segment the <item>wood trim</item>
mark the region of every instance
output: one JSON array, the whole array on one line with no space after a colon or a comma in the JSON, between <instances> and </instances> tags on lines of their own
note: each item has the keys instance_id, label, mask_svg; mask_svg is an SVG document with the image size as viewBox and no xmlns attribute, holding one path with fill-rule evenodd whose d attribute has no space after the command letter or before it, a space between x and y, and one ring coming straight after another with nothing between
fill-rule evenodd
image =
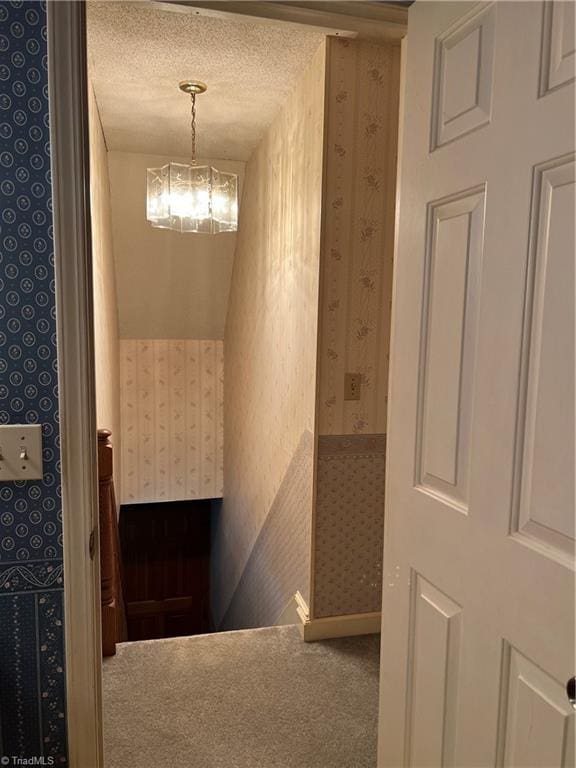
<instances>
[{"instance_id":1,"label":"wood trim","mask_svg":"<svg viewBox=\"0 0 576 768\"><path fill-rule=\"evenodd\" d=\"M139 618L152 615L155 616L160 614L183 613L191 612L197 603L197 599L189 596L182 597L166 598L162 600L149 600L133 601L127 605L128 618Z\"/></svg>"},{"instance_id":2,"label":"wood trim","mask_svg":"<svg viewBox=\"0 0 576 768\"><path fill-rule=\"evenodd\" d=\"M86 39L84 2L49 2L47 6L49 95L56 285L56 296L64 545L64 584L68 751L70 768L103 768L102 726L99 563L97 554L98 500L93 334L92 279L90 218Z\"/></svg>"},{"instance_id":3,"label":"wood trim","mask_svg":"<svg viewBox=\"0 0 576 768\"><path fill-rule=\"evenodd\" d=\"M380 633L381 621L381 612L354 614L326 617L315 619L310 619L308 606L301 593L297 592L294 596L297 613L300 619L299 629L303 640L309 642L327 639Z\"/></svg>"},{"instance_id":4,"label":"wood trim","mask_svg":"<svg viewBox=\"0 0 576 768\"><path fill-rule=\"evenodd\" d=\"M99 516L100 566L102 636L102 650L104 658L116 654L116 643L126 640L127 635L123 601L118 523L113 481L113 448L110 440L111 432L106 429L98 429Z\"/></svg>"},{"instance_id":5,"label":"wood trim","mask_svg":"<svg viewBox=\"0 0 576 768\"><path fill-rule=\"evenodd\" d=\"M398 271L397 267L399 255L398 239L402 177L401 171L404 160L404 128L407 117L406 112L406 79L407 57L407 39L401 40L398 127L398 151L396 165L396 205L394 226L395 230L393 260L392 310L389 361L390 359L387 425L391 424L392 409L396 407L394 399L395 395L394 386L396 379L394 375L394 368L396 357L397 331L396 327L398 284ZM384 742L382 737L385 728L383 700L384 693L388 687L381 662L379 673L379 702L377 752L377 768L381 768L385 765ZM384 515L384 542L391 531L390 520L392 515L398 514L398 510L392 510L390 502L390 494L387 487L385 494ZM390 450L386 455L386 463L385 472L387 478L391 476L390 469ZM386 571L383 567L383 593L386 586ZM382 639L386 643L385 630Z\"/></svg>"},{"instance_id":6,"label":"wood trim","mask_svg":"<svg viewBox=\"0 0 576 768\"><path fill-rule=\"evenodd\" d=\"M407 9L401 6L366 2L349 2L342 0L336 3L316 2L272 2L260 0L253 2L246 0L240 3L235 0L228 1L210 0L156 0L153 5L162 6L166 10L189 12L199 15L236 19L240 16L247 16L252 21L261 23L291 25L299 27L304 26L309 29L340 37L359 38L377 41L399 41L407 32Z\"/></svg>"},{"instance_id":7,"label":"wood trim","mask_svg":"<svg viewBox=\"0 0 576 768\"><path fill-rule=\"evenodd\" d=\"M298 611L297 604L295 600L295 596L292 596L284 608L274 622L274 626L296 625L300 623L300 618Z\"/></svg>"},{"instance_id":8,"label":"wood trim","mask_svg":"<svg viewBox=\"0 0 576 768\"><path fill-rule=\"evenodd\" d=\"M308 606L304 598L298 590L294 595L294 599L296 604L296 610L302 624L309 623L310 619L310 611Z\"/></svg>"}]
</instances>

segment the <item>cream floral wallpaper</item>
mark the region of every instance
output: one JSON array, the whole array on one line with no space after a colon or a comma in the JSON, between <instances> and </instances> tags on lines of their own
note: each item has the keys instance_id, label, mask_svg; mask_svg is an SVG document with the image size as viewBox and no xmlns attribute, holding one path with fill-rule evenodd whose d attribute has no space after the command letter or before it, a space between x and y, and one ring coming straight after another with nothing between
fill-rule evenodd
<instances>
[{"instance_id":1,"label":"cream floral wallpaper","mask_svg":"<svg viewBox=\"0 0 576 768\"><path fill-rule=\"evenodd\" d=\"M386 431L387 385L393 257L395 189L397 150L399 47L332 38L328 42L325 167L320 325L320 367L319 434L382 433ZM361 400L344 401L344 372L362 373Z\"/></svg>"},{"instance_id":2,"label":"cream floral wallpaper","mask_svg":"<svg viewBox=\"0 0 576 768\"><path fill-rule=\"evenodd\" d=\"M122 434L122 504L221 497L223 482L223 407L224 361L222 341L182 340L122 340L120 345L121 414Z\"/></svg>"}]
</instances>

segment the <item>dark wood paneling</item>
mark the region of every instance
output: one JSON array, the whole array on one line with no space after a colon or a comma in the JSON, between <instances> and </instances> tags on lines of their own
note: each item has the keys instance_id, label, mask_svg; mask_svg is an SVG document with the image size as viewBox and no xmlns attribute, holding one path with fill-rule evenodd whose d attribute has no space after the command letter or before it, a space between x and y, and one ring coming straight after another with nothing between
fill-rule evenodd
<instances>
[{"instance_id":1,"label":"dark wood paneling","mask_svg":"<svg viewBox=\"0 0 576 768\"><path fill-rule=\"evenodd\" d=\"M127 611L129 640L151 639L209 632L209 575L211 502L209 500L146 504L126 505L121 508L120 521L120 533L124 571L124 591Z\"/></svg>"}]
</instances>

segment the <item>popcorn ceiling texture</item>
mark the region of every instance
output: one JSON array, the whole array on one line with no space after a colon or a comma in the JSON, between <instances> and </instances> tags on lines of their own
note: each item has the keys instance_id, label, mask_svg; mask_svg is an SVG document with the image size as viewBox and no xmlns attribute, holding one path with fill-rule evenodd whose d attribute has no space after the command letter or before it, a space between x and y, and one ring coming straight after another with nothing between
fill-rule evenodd
<instances>
[{"instance_id":1,"label":"popcorn ceiling texture","mask_svg":"<svg viewBox=\"0 0 576 768\"><path fill-rule=\"evenodd\" d=\"M190 150L189 125L190 100L177 87L180 80L195 77L208 83L208 91L198 99L198 154L206 157L247 160L284 103L300 75L324 39L322 33L250 22L241 22L149 7L137 2L88 2L88 40L92 79L104 129L108 150L187 156Z\"/></svg>"}]
</instances>

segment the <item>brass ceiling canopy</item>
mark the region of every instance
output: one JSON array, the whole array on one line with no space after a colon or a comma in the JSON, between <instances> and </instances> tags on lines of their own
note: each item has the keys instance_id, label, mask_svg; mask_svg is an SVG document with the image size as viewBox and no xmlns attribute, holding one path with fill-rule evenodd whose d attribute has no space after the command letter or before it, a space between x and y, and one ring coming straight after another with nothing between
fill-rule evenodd
<instances>
[{"instance_id":1,"label":"brass ceiling canopy","mask_svg":"<svg viewBox=\"0 0 576 768\"><path fill-rule=\"evenodd\" d=\"M207 86L204 82L197 80L184 80L179 83L179 89L186 93L195 95L203 93L207 90Z\"/></svg>"}]
</instances>

